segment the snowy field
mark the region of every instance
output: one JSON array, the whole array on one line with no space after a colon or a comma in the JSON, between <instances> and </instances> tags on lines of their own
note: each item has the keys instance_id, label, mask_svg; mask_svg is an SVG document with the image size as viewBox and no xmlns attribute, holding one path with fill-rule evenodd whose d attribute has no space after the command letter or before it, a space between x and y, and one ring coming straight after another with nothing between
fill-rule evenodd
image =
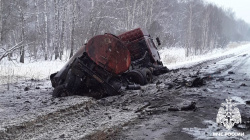
<instances>
[{"instance_id":1,"label":"snowy field","mask_svg":"<svg viewBox=\"0 0 250 140\"><path fill-rule=\"evenodd\" d=\"M49 75L61 69L66 62L57 60L58 61L45 61L28 63L20 64L22 63L17 63L10 61L5 61L1 63L0 64L0 84L3 84L16 82L20 80L21 79L45 79L49 78Z\"/></svg>"},{"instance_id":2,"label":"snowy field","mask_svg":"<svg viewBox=\"0 0 250 140\"><path fill-rule=\"evenodd\" d=\"M12 61L6 61L6 59L4 59L0 64L0 85L3 84L12 83L17 82L22 79L48 79L50 74L51 74L58 71L63 67L66 62L67 61L62 61L58 60L54 61L40 61L30 62L30 60L28 59L24 61L27 62L23 64ZM250 43L245 42L243 43L232 43L228 45L229 46L224 49L216 49L211 52L204 55L185 57L185 49L181 48L168 48L160 50L159 52L161 56L163 63L170 69L174 69L184 67L188 67L196 64L205 61L232 54L236 54L244 52L249 46L250 48Z\"/></svg>"},{"instance_id":3,"label":"snowy field","mask_svg":"<svg viewBox=\"0 0 250 140\"><path fill-rule=\"evenodd\" d=\"M246 52L247 50L250 46L250 42L243 42L241 43L230 43L226 48L222 49L215 49L212 51L208 53L203 55L199 55L195 56L185 57L185 49L181 48L169 48L163 49L159 51L163 64L167 66L170 69L174 69L186 67L189 67L205 61L214 59L225 56L233 54L238 54Z\"/></svg>"}]
</instances>

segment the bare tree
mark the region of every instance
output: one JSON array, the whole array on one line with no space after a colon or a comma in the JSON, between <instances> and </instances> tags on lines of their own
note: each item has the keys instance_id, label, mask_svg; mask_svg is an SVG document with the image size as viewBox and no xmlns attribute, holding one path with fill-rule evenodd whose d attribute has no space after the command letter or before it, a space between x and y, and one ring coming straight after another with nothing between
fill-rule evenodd
<instances>
[{"instance_id":1,"label":"bare tree","mask_svg":"<svg viewBox=\"0 0 250 140\"><path fill-rule=\"evenodd\" d=\"M60 40L59 53L59 57L61 61L62 59L63 51L65 44L64 33L65 35L65 24L66 20L65 22L66 16L66 7L64 7L62 21L62 25L60 35Z\"/></svg>"},{"instance_id":2,"label":"bare tree","mask_svg":"<svg viewBox=\"0 0 250 140\"><path fill-rule=\"evenodd\" d=\"M35 60L46 59L44 60L58 59L62 59L63 54L68 58L72 56L75 50L83 45L93 36L107 32L118 34L128 30L140 27L149 31L153 37L160 37L162 41L162 46L171 47L179 46L186 48L186 56L203 53L211 50L217 47L223 47L230 41L239 41L250 40L250 25L241 20L236 19L233 12L229 10L220 8L214 5L205 3L203 0L186 0L182 1L170 0L94 0L87 1L67 0L45 0L41 1L37 0L16 0L6 1L0 0L0 40L1 48L8 50L18 42L23 41L23 44L34 41L34 44L27 46L23 45L8 55L11 60L11 54L16 57L20 58L20 62L24 62L25 56L33 57Z\"/></svg>"},{"instance_id":3,"label":"bare tree","mask_svg":"<svg viewBox=\"0 0 250 140\"><path fill-rule=\"evenodd\" d=\"M41 32L39 26L40 26L39 21L39 9L37 4L38 2L38 0L35 0L35 1L34 5L35 3L36 16L35 26L36 32L36 41L35 45L33 49L34 57L36 60L37 56L37 48L38 50L37 46L37 44L38 46L40 42L39 41L39 37L41 36Z\"/></svg>"},{"instance_id":4,"label":"bare tree","mask_svg":"<svg viewBox=\"0 0 250 140\"><path fill-rule=\"evenodd\" d=\"M0 0L0 45L3 45L1 44L2 42L2 21L3 23L2 18L3 11L2 8L2 0Z\"/></svg>"},{"instance_id":5,"label":"bare tree","mask_svg":"<svg viewBox=\"0 0 250 140\"><path fill-rule=\"evenodd\" d=\"M23 43L24 39L24 24L25 18L24 20L25 16L24 18L24 12L21 6L20 5L18 6L21 20L21 40ZM24 45L21 45L20 50L20 62L23 63L24 63L24 58L25 52Z\"/></svg>"},{"instance_id":6,"label":"bare tree","mask_svg":"<svg viewBox=\"0 0 250 140\"><path fill-rule=\"evenodd\" d=\"M76 4L75 0L72 0L73 8L72 19L72 21L71 25L72 23L71 32L71 42L70 53L70 57L69 55L70 59L73 55L74 47L75 37L74 39L75 29L76 15Z\"/></svg>"},{"instance_id":7,"label":"bare tree","mask_svg":"<svg viewBox=\"0 0 250 140\"><path fill-rule=\"evenodd\" d=\"M55 10L54 8L55 13L54 20L55 24L54 37L55 35L54 39L54 43L53 43L55 54L55 58L56 60L59 56L59 41L58 43L59 39L59 7L58 9L59 4L58 0L54 0Z\"/></svg>"},{"instance_id":8,"label":"bare tree","mask_svg":"<svg viewBox=\"0 0 250 140\"><path fill-rule=\"evenodd\" d=\"M45 55L45 60L49 59L48 58L48 18L47 13L48 15L47 6L47 0L44 0L44 19L45 29L44 27L45 34L45 38L44 42L45 42L44 50L45 52L44 51Z\"/></svg>"}]
</instances>

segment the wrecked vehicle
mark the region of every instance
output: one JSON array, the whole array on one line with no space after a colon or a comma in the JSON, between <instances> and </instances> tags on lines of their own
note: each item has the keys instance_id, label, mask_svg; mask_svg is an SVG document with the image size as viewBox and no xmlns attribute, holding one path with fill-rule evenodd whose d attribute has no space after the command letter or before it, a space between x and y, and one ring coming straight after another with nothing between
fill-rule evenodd
<instances>
[{"instance_id":1,"label":"wrecked vehicle","mask_svg":"<svg viewBox=\"0 0 250 140\"><path fill-rule=\"evenodd\" d=\"M53 88L54 86L53 97L58 97L74 95L82 95L97 98L103 98L103 97L116 95L120 93L122 87L127 87L127 89L138 89L140 85L144 85L151 82L153 75L158 75L170 71L165 67L163 66L158 52L152 38L147 34L143 34L142 30L139 28L124 33L118 36L107 33L103 35L98 35L90 39L86 45L80 48L59 72L50 75L50 78ZM157 42L160 46L160 41L158 37Z\"/></svg>"}]
</instances>

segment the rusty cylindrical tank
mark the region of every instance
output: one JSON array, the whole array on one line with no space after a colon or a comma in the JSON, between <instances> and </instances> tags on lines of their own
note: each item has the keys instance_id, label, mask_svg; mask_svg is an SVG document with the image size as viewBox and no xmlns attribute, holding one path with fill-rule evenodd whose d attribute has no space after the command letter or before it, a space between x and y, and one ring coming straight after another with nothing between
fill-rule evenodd
<instances>
[{"instance_id":1,"label":"rusty cylindrical tank","mask_svg":"<svg viewBox=\"0 0 250 140\"><path fill-rule=\"evenodd\" d=\"M108 71L114 74L121 74L128 70L130 66L131 62L130 52L129 51L125 45L119 40L119 38L111 34L105 34L103 35L98 35L89 40L86 46L85 45L86 52L88 55L95 63L103 68Z\"/></svg>"},{"instance_id":2,"label":"rusty cylindrical tank","mask_svg":"<svg viewBox=\"0 0 250 140\"><path fill-rule=\"evenodd\" d=\"M66 64L59 72L51 74L50 78L52 83L52 86L55 87L61 84L63 84L66 78L67 74L69 70L72 66L71 66L75 59L82 56L85 51L92 61L93 61L98 65L103 68L107 71L115 75L121 74L129 69L131 62L130 52L129 51L119 39L115 36L111 34L105 34L103 35L98 35L90 39L86 45L78 49L78 50L71 58Z\"/></svg>"}]
</instances>

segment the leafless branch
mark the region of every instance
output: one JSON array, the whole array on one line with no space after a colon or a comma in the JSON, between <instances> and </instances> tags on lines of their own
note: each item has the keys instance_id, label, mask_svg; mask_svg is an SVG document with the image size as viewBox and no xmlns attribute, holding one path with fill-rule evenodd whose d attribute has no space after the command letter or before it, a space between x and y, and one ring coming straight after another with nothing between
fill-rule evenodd
<instances>
[{"instance_id":1,"label":"leafless branch","mask_svg":"<svg viewBox=\"0 0 250 140\"><path fill-rule=\"evenodd\" d=\"M17 49L18 49L22 46L23 42L24 41L22 41L18 43L11 48L4 52L0 57L0 61L4 58L6 57L11 53Z\"/></svg>"}]
</instances>

